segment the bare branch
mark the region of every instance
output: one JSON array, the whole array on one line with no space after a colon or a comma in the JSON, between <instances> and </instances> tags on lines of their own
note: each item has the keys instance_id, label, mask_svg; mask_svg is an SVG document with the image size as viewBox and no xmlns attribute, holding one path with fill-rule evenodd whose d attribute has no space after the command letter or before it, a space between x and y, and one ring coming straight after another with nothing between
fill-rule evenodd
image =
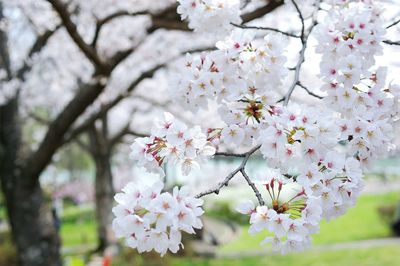
<instances>
[{"instance_id":1,"label":"bare branch","mask_svg":"<svg viewBox=\"0 0 400 266\"><path fill-rule=\"evenodd\" d=\"M269 1L268 4L251 12L242 15L242 19L243 23L246 23L255 19L262 17L267 14L273 11L284 4L284 0L272 0L274 1Z\"/></svg>"},{"instance_id":2,"label":"bare branch","mask_svg":"<svg viewBox=\"0 0 400 266\"><path fill-rule=\"evenodd\" d=\"M386 28L388 29L400 23L400 19L395 20L393 23L392 23L387 26Z\"/></svg>"},{"instance_id":3,"label":"bare branch","mask_svg":"<svg viewBox=\"0 0 400 266\"><path fill-rule=\"evenodd\" d=\"M242 162L238 168L237 168L227 176L226 176L224 180L218 184L216 188L207 190L196 195L196 198L200 198L207 195L214 194L219 194L220 190L225 186L228 186L232 178L238 173L245 169L245 167L248 161L252 154L253 154L258 150L260 149L261 145L258 145L247 152Z\"/></svg>"},{"instance_id":4,"label":"bare branch","mask_svg":"<svg viewBox=\"0 0 400 266\"><path fill-rule=\"evenodd\" d=\"M277 32L290 37L296 38L300 38L300 36L290 33L282 31L278 29L267 27L251 26L235 24L236 23L230 23L234 26L243 29L250 29L263 30Z\"/></svg>"},{"instance_id":5,"label":"bare branch","mask_svg":"<svg viewBox=\"0 0 400 266\"><path fill-rule=\"evenodd\" d=\"M383 43L390 45L400 45L400 41L394 41L388 40L384 40Z\"/></svg>"},{"instance_id":6,"label":"bare branch","mask_svg":"<svg viewBox=\"0 0 400 266\"><path fill-rule=\"evenodd\" d=\"M99 95L103 90L106 84L107 83L103 82L101 76L94 79L93 82L85 84L71 101L67 105L64 109L50 125L46 134L38 149L30 155L26 162L24 169L24 176L29 176L34 178L34 180L28 180L28 182L38 182L39 175L49 163L56 150L64 143L62 141L65 134L70 127L85 110Z\"/></svg>"},{"instance_id":7,"label":"bare branch","mask_svg":"<svg viewBox=\"0 0 400 266\"><path fill-rule=\"evenodd\" d=\"M127 133L127 135L131 135L137 137L143 138L151 136L149 135L151 134L142 133L132 130L128 130Z\"/></svg>"},{"instance_id":8,"label":"bare branch","mask_svg":"<svg viewBox=\"0 0 400 266\"><path fill-rule=\"evenodd\" d=\"M21 80L24 80L24 74L31 70L31 66L28 61L28 59L32 57L35 54L41 51L43 47L47 44L48 40L52 37L59 28L61 28L61 25L58 25L58 26L51 30L46 31L41 35L37 37L35 42L30 49L28 54L28 58L16 73L16 77Z\"/></svg>"},{"instance_id":9,"label":"bare branch","mask_svg":"<svg viewBox=\"0 0 400 266\"><path fill-rule=\"evenodd\" d=\"M75 43L90 61L94 64L95 68L103 71L107 69L106 64L102 62L102 61L94 49L89 45L85 42L78 32L76 25L71 21L71 15L68 11L66 6L59 0L47 0L53 7L60 17L64 26L72 39Z\"/></svg>"},{"instance_id":10,"label":"bare branch","mask_svg":"<svg viewBox=\"0 0 400 266\"><path fill-rule=\"evenodd\" d=\"M135 12L131 13L133 12L123 11L123 10L111 14L103 18L98 20L96 24L96 27L93 39L91 45L94 49L96 46L97 42L100 35L101 30L104 25L113 20L117 18L119 18L123 16L132 16L147 15L148 13L147 11Z\"/></svg>"},{"instance_id":11,"label":"bare branch","mask_svg":"<svg viewBox=\"0 0 400 266\"><path fill-rule=\"evenodd\" d=\"M64 144L69 142L77 136L82 133L89 129L90 126L98 119L121 101L131 93L141 82L147 78L151 78L156 72L158 70L166 65L162 64L156 66L149 70L143 73L134 81L130 85L125 92L119 95L110 102L102 106L100 110L92 115L84 122L74 129L71 130L65 137L63 141Z\"/></svg>"},{"instance_id":12,"label":"bare branch","mask_svg":"<svg viewBox=\"0 0 400 266\"><path fill-rule=\"evenodd\" d=\"M241 158L246 157L247 153L238 154L226 152L216 152L215 155L216 156L234 157L236 157Z\"/></svg>"},{"instance_id":13,"label":"bare branch","mask_svg":"<svg viewBox=\"0 0 400 266\"><path fill-rule=\"evenodd\" d=\"M299 7L295 1L296 0L291 0L291 1L295 7L296 10L301 21L302 26L301 33L301 40L303 44L306 42L305 37L305 20L301 11Z\"/></svg>"},{"instance_id":14,"label":"bare branch","mask_svg":"<svg viewBox=\"0 0 400 266\"><path fill-rule=\"evenodd\" d=\"M297 85L302 88L310 95L314 97L319 99L323 99L323 97L319 95L318 95L311 91L299 81L298 80Z\"/></svg>"},{"instance_id":15,"label":"bare branch","mask_svg":"<svg viewBox=\"0 0 400 266\"><path fill-rule=\"evenodd\" d=\"M160 69L166 67L166 63L157 65L150 69L142 73L137 79L132 82L126 90L111 101L102 106L101 110L100 110L92 115L84 122L75 128L70 131L65 137L63 143L68 143L77 136L82 133L86 131L93 123L105 113L107 112L121 101L130 95L143 80L150 78ZM202 49L187 50L181 54L185 54L189 52L197 52L214 49L210 47L206 47ZM168 62L172 61L174 59L170 59Z\"/></svg>"},{"instance_id":16,"label":"bare branch","mask_svg":"<svg viewBox=\"0 0 400 266\"><path fill-rule=\"evenodd\" d=\"M251 180L249 176L247 174L244 168L240 170L243 176L247 182L250 187L251 187L255 194L257 198L260 205L265 205L265 202L262 196L259 191L255 185Z\"/></svg>"}]
</instances>

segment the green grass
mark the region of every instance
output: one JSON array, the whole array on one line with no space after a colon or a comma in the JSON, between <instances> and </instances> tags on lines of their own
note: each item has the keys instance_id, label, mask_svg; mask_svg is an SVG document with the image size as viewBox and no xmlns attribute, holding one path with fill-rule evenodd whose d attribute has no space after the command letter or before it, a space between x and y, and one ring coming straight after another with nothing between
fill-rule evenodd
<instances>
[{"instance_id":1,"label":"green grass","mask_svg":"<svg viewBox=\"0 0 400 266\"><path fill-rule=\"evenodd\" d=\"M76 207L72 206L67 208L64 210L62 218L61 235L63 247L68 247L85 245L89 245L93 246L96 245L97 238L96 233L96 226L94 214L93 207L86 206L82 207Z\"/></svg>"},{"instance_id":2,"label":"green grass","mask_svg":"<svg viewBox=\"0 0 400 266\"><path fill-rule=\"evenodd\" d=\"M79 246L84 245L95 245L97 240L96 237L96 224L92 221L85 221L77 224L73 223L66 223L62 225L61 230L61 235L63 247Z\"/></svg>"},{"instance_id":3,"label":"green grass","mask_svg":"<svg viewBox=\"0 0 400 266\"><path fill-rule=\"evenodd\" d=\"M393 203L400 199L400 193L386 193L388 194L372 195L367 195L361 196L355 207L350 209L345 215L338 218L338 219L328 222L322 222L320 233L313 235L313 244L320 244L346 242L353 241L386 237L390 235L390 230L388 226L379 215L377 211L378 206L384 204ZM262 247L258 244L266 237L267 233L262 234L262 233L252 236L248 234L248 225L241 227L242 231L240 237L231 243L221 247L220 250L222 253L227 252L235 252L247 250L262 249Z\"/></svg>"},{"instance_id":4,"label":"green grass","mask_svg":"<svg viewBox=\"0 0 400 266\"><path fill-rule=\"evenodd\" d=\"M138 257L132 258L128 261L124 261L118 260L114 262L113 266L129 266L133 265L138 266L199 266L281 266L289 266L293 265L298 266L376 266L380 265L389 266L396 266L400 265L399 246L385 246L383 247L363 249L344 250L340 250L317 252L307 252L282 256L280 255L272 255L260 257L252 257L233 259L214 259L192 258L175 258L167 257L163 259L148 260Z\"/></svg>"}]
</instances>

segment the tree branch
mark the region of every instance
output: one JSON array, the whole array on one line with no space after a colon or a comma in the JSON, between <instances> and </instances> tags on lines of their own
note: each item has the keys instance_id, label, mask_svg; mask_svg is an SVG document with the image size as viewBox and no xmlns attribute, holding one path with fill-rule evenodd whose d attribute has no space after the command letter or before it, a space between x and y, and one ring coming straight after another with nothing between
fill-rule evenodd
<instances>
[{"instance_id":1,"label":"tree branch","mask_svg":"<svg viewBox=\"0 0 400 266\"><path fill-rule=\"evenodd\" d=\"M246 14L242 15L242 19L243 23L246 23L255 19L262 17L267 14L271 12L284 4L284 0L270 0L267 5L264 6Z\"/></svg>"},{"instance_id":2,"label":"tree branch","mask_svg":"<svg viewBox=\"0 0 400 266\"><path fill-rule=\"evenodd\" d=\"M152 15L152 19L153 25L147 32L152 32L158 29L165 28L163 29L177 30L188 31L190 30L188 26L187 22L182 22L179 15L176 12L177 5L174 5L169 8L160 14ZM271 0L265 5L251 12L244 14L241 17L244 24L255 19L262 17L267 14L271 12L280 6L284 5L284 0Z\"/></svg>"},{"instance_id":3,"label":"tree branch","mask_svg":"<svg viewBox=\"0 0 400 266\"><path fill-rule=\"evenodd\" d=\"M216 194L218 195L220 191L224 186L228 186L232 178L238 173L243 171L244 170L247 163L252 154L253 154L258 150L260 149L261 145L258 145L246 153L244 158L242 162L238 168L237 168L227 176L226 176L224 180L218 184L216 188L207 190L196 195L196 198L200 198L204 196L212 194Z\"/></svg>"},{"instance_id":4,"label":"tree branch","mask_svg":"<svg viewBox=\"0 0 400 266\"><path fill-rule=\"evenodd\" d=\"M61 28L61 25L57 25L54 29L45 31L43 34L37 37L35 43L34 43L29 51L27 58L24 63L16 73L16 77L21 80L24 80L24 76L29 70L30 72L31 67L30 63L28 61L33 55L41 51L43 47L47 44L48 40L54 35L57 30Z\"/></svg>"},{"instance_id":5,"label":"tree branch","mask_svg":"<svg viewBox=\"0 0 400 266\"><path fill-rule=\"evenodd\" d=\"M103 77L99 76L90 83L85 84L79 91L76 96L72 99L64 109L50 125L46 134L38 149L29 156L23 169L23 175L34 178L26 181L30 182L38 182L39 174L43 171L50 161L55 152L63 143L62 141L65 134L70 127L85 110L99 95L103 90L107 83L102 82Z\"/></svg>"},{"instance_id":6,"label":"tree branch","mask_svg":"<svg viewBox=\"0 0 400 266\"><path fill-rule=\"evenodd\" d=\"M71 21L71 15L68 11L66 6L59 0L47 0L53 7L60 17L64 26L72 39L75 43L90 61L92 62L96 69L102 72L106 72L107 66L102 61L94 49L89 45L85 42L78 32L76 25Z\"/></svg>"},{"instance_id":7,"label":"tree branch","mask_svg":"<svg viewBox=\"0 0 400 266\"><path fill-rule=\"evenodd\" d=\"M301 31L301 35L300 37L303 44L306 42L305 35L305 20L301 11L299 7L295 1L296 0L291 0L291 1L295 8L297 12L301 22L302 26Z\"/></svg>"},{"instance_id":8,"label":"tree branch","mask_svg":"<svg viewBox=\"0 0 400 266\"><path fill-rule=\"evenodd\" d=\"M238 154L226 152L216 152L215 155L216 156L234 157L236 157L241 158L246 157L247 153Z\"/></svg>"},{"instance_id":9,"label":"tree branch","mask_svg":"<svg viewBox=\"0 0 400 266\"><path fill-rule=\"evenodd\" d=\"M310 35L313 29L317 24L316 17L316 13L318 12L320 0L316 1L316 6L312 20L311 26L309 28L307 33L305 32L304 25L305 25L303 16L297 4L294 0L291 0L295 7L299 15L299 17L302 23L302 31L301 35L302 49L301 48L299 59L296 65L295 70L294 78L291 86L285 96L283 102L284 102L284 106L287 106L289 102L291 96L295 88L298 84L299 80L301 67L303 63L305 60L305 53L307 46L307 42Z\"/></svg>"},{"instance_id":10,"label":"tree branch","mask_svg":"<svg viewBox=\"0 0 400 266\"><path fill-rule=\"evenodd\" d=\"M267 27L251 26L235 24L236 23L230 23L234 26L243 29L249 29L264 30L276 32L280 33L287 36L296 38L300 38L300 36L290 33L279 30L279 29Z\"/></svg>"},{"instance_id":11,"label":"tree branch","mask_svg":"<svg viewBox=\"0 0 400 266\"><path fill-rule=\"evenodd\" d=\"M394 41L388 40L384 40L383 43L390 45L400 45L400 41Z\"/></svg>"},{"instance_id":12,"label":"tree branch","mask_svg":"<svg viewBox=\"0 0 400 266\"><path fill-rule=\"evenodd\" d=\"M314 97L319 99L323 99L323 97L319 95L318 95L311 91L299 81L298 80L297 85L302 88L310 95Z\"/></svg>"},{"instance_id":13,"label":"tree branch","mask_svg":"<svg viewBox=\"0 0 400 266\"><path fill-rule=\"evenodd\" d=\"M130 95L143 80L150 78L161 68L166 67L167 62L162 64L157 65L147 71L142 73L136 80L131 83L124 93L120 94L115 98L111 101L103 106L98 112L92 115L84 122L75 128L70 131L65 137L63 142L64 144L69 142L77 136L85 131L100 117L106 112L107 112L121 101ZM182 55L187 53L204 51L214 49L210 47L204 47L206 48L189 50L180 54Z\"/></svg>"},{"instance_id":14,"label":"tree branch","mask_svg":"<svg viewBox=\"0 0 400 266\"><path fill-rule=\"evenodd\" d=\"M400 19L395 20L393 23L392 23L387 26L386 29L388 29L398 24L399 22L400 24Z\"/></svg>"},{"instance_id":15,"label":"tree branch","mask_svg":"<svg viewBox=\"0 0 400 266\"><path fill-rule=\"evenodd\" d=\"M101 30L104 25L113 20L119 18L123 16L131 16L148 15L148 13L147 11L135 12L122 11L118 11L105 17L101 19L97 20L96 27L93 39L91 45L94 49L95 49L98 39L100 35Z\"/></svg>"},{"instance_id":16,"label":"tree branch","mask_svg":"<svg viewBox=\"0 0 400 266\"><path fill-rule=\"evenodd\" d=\"M151 77L160 69L166 65L162 64L156 66L149 70L143 73L134 81L130 85L123 94L118 95L115 99L110 102L106 104L96 113L92 115L84 122L76 128L71 130L65 137L63 141L64 144L69 142L77 136L85 131L98 119L105 113L107 112L121 101L126 97L144 80Z\"/></svg>"},{"instance_id":17,"label":"tree branch","mask_svg":"<svg viewBox=\"0 0 400 266\"><path fill-rule=\"evenodd\" d=\"M249 176L247 174L244 167L243 169L242 167L241 172L242 174L245 179L250 187L251 187L255 194L257 198L260 205L265 205L265 202L262 196L259 191L255 185L251 180Z\"/></svg>"}]
</instances>

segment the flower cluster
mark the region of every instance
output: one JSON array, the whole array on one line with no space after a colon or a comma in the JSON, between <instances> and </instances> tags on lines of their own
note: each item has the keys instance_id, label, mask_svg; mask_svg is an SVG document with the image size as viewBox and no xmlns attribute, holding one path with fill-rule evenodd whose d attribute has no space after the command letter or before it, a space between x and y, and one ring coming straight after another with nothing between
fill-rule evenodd
<instances>
[{"instance_id":1,"label":"flower cluster","mask_svg":"<svg viewBox=\"0 0 400 266\"><path fill-rule=\"evenodd\" d=\"M207 140L206 135L202 133L201 129L197 126L189 129L185 124L177 119L171 113L165 113L163 120L157 120L152 130L152 136L143 138L137 138L131 147L131 157L138 161L138 165L144 167L150 172L154 172L163 174L163 170L162 165L167 161L181 165L182 173L187 176L190 173L191 169L199 167L199 163L215 154L215 149Z\"/></svg>"},{"instance_id":2,"label":"flower cluster","mask_svg":"<svg viewBox=\"0 0 400 266\"><path fill-rule=\"evenodd\" d=\"M256 127L269 108L277 102L278 98L277 88L281 85L283 77L287 74L287 70L284 66L286 59L284 55L285 50L282 45L285 41L283 36L276 34L269 34L262 40L255 40L252 36L234 33L223 41L217 43L218 50L201 56L195 56L188 55L186 59L186 67L183 74L179 78L173 92L173 97L194 111L208 108L208 101L216 101L219 105L219 113L221 118L228 126L210 131L210 139L221 139L229 145L253 145L256 132Z\"/></svg>"},{"instance_id":3,"label":"flower cluster","mask_svg":"<svg viewBox=\"0 0 400 266\"><path fill-rule=\"evenodd\" d=\"M207 101L217 99L217 103L236 102L242 100L248 100L259 101L265 104L272 104L276 102L276 89L281 83L282 78L288 72L284 66L286 58L283 54L285 48L282 48L283 36L272 34L267 35L262 42L254 40L252 36L234 34L224 41L216 43L218 50L206 54L202 56L194 56L188 55L185 62L186 67L184 71L177 82L177 90L173 91L173 96L179 99L194 111L207 108Z\"/></svg>"},{"instance_id":4,"label":"flower cluster","mask_svg":"<svg viewBox=\"0 0 400 266\"><path fill-rule=\"evenodd\" d=\"M217 43L218 50L196 56L187 55L183 72L173 85L172 98L182 102L191 110L208 109L209 102L217 103L219 116L224 123L221 127L208 129L206 136L199 128L190 129L167 113L164 120L157 122L151 137L139 139L132 145L132 155L143 166L152 171L161 171L160 167L164 161L169 160L182 165L182 169L185 175L203 159L215 154L215 147L219 148L221 143L237 148L245 145L255 147L245 157L240 171L255 192L259 202L258 206L248 200L236 209L241 213L250 216L250 233L254 234L266 230L272 233L263 243L272 243L272 247L283 252L305 249L310 243L312 234L318 232L321 219L329 220L342 215L355 204L363 186L363 167L389 149L392 141L392 124L399 116L398 102L400 95L400 88L394 85L386 86L386 68L374 68L376 55L382 51L380 44L386 31L379 17L381 11L369 1L347 1L329 1L332 5L323 22L319 23L316 36L318 41L317 52L322 54L320 78L325 82L322 90L328 94L322 101L325 108L300 105L281 106L278 95L280 86L287 73L284 40L283 35L269 34L262 40L249 35L234 32L223 41ZM194 28L199 29L211 20L207 12L220 12L224 19L219 18L219 23L226 24L233 18L218 9L228 8L225 1L182 1L178 9L183 18L187 17ZM268 166L268 171L253 183L245 173L244 166L249 156L259 148ZM300 84L295 76L294 84ZM231 1L235 6L240 1Z\"/></svg>"},{"instance_id":5,"label":"flower cluster","mask_svg":"<svg viewBox=\"0 0 400 266\"><path fill-rule=\"evenodd\" d=\"M260 149L269 166L273 168L274 175L261 183L266 187L270 200L266 206L255 207L248 203L240 207L239 211L250 215L250 233L256 233L266 229L274 234L273 238L268 238L263 242L272 242L273 247L284 252L303 249L310 240L309 236L318 230L319 221L323 219L329 220L344 214L349 207L353 206L363 186L362 173L362 166L387 151L390 144L393 118L398 110L393 109L394 102L398 100L397 96L392 94L393 90L385 88L386 69L382 67L373 72L371 68L374 64L374 56L381 51L380 43L383 37L384 29L378 18L377 10L367 5L355 3L337 10L332 10L332 21L320 25L318 38L319 42L317 49L322 54L321 73L323 80L328 84L324 87L328 94L324 101L329 108L325 110L304 106L276 107L263 117L257 141L261 145ZM288 200L280 199L281 192L285 185L298 192ZM310 213L311 220L306 216Z\"/></svg>"},{"instance_id":6,"label":"flower cluster","mask_svg":"<svg viewBox=\"0 0 400 266\"><path fill-rule=\"evenodd\" d=\"M374 6L362 3L351 3L345 8L333 9L330 23L320 25L318 37L319 44L317 50L322 54L321 69L321 75L326 84L323 89L329 94L324 100L327 106L341 114L342 119L339 125L341 134L341 140L348 143L351 154L355 154L364 165L368 165L371 159L377 157L387 151L391 138L390 133L392 129L391 122L394 112L393 107L395 99L389 90L385 89L386 73L386 68L379 68L374 71L370 69L375 63L374 56L381 53L382 48L380 44L386 31L379 18L380 11Z\"/></svg>"},{"instance_id":7,"label":"flower cluster","mask_svg":"<svg viewBox=\"0 0 400 266\"><path fill-rule=\"evenodd\" d=\"M199 217L203 212L202 207L203 201L190 196L187 188L183 187L180 189L175 187L172 194L165 192L162 193L163 186L163 182L157 182L150 186L146 186L130 183L123 188L121 193L116 194L115 199L119 205L113 208L113 212L116 217L113 222L113 229L117 237L125 239L126 246L137 249L139 253L154 250L163 256L168 250L175 253L183 246L181 242L181 231L193 234L195 229L202 229L202 223Z\"/></svg>"},{"instance_id":8,"label":"flower cluster","mask_svg":"<svg viewBox=\"0 0 400 266\"><path fill-rule=\"evenodd\" d=\"M361 167L359 161L352 157L338 151L337 147L340 140L340 135L335 122L337 118L333 112L324 112L319 109L293 105L289 108L275 109L275 113L266 118L257 140L261 145L261 152L268 163L270 173L257 181L267 190L264 194L270 197L266 205L255 207L247 203L239 208L239 212L251 215L249 233L254 234L266 229L275 235L266 239L263 243L271 242L274 249L284 252L304 249L310 242L310 235L319 231L319 222L323 219L331 219L344 214L347 209L354 205L363 185Z\"/></svg>"},{"instance_id":9,"label":"flower cluster","mask_svg":"<svg viewBox=\"0 0 400 266\"><path fill-rule=\"evenodd\" d=\"M240 0L178 0L179 4L177 11L181 16L182 19L188 19L190 28L200 32L205 32L212 33L216 35L220 35L225 33L232 29L231 23L241 23L240 12Z\"/></svg>"},{"instance_id":10,"label":"flower cluster","mask_svg":"<svg viewBox=\"0 0 400 266\"><path fill-rule=\"evenodd\" d=\"M265 238L262 244L271 243L274 250L279 250L285 253L292 250L303 250L309 245L310 241L309 235L318 232L322 212L320 199L306 194L304 188L298 185L293 185L287 178L275 172L275 175L264 179L260 182L268 193L270 200L268 204L264 206L256 206L250 201L243 202L237 206L237 211L243 214L250 216L250 223L249 234L255 234L267 230L274 235ZM285 195L285 190L291 194Z\"/></svg>"}]
</instances>

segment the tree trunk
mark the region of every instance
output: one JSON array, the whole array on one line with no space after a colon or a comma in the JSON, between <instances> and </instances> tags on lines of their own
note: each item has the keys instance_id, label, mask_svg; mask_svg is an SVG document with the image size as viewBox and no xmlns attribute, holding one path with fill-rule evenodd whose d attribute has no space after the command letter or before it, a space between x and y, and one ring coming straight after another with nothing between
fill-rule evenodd
<instances>
[{"instance_id":1,"label":"tree trunk","mask_svg":"<svg viewBox=\"0 0 400 266\"><path fill-rule=\"evenodd\" d=\"M96 178L95 182L96 196L96 216L98 224L99 249L103 250L111 244L115 243L111 229L112 220L113 218L112 211L114 199L113 200L114 195L113 180L111 172L110 160L110 156L102 156L96 159Z\"/></svg>"},{"instance_id":2,"label":"tree trunk","mask_svg":"<svg viewBox=\"0 0 400 266\"><path fill-rule=\"evenodd\" d=\"M114 200L114 195L113 178L111 168L111 151L106 136L106 130L99 130L92 128L89 134L90 138L91 153L96 166L95 183L95 193L96 213L98 237L98 250L103 251L108 246L115 243L116 241L111 229L112 220L113 218L112 211Z\"/></svg>"},{"instance_id":3,"label":"tree trunk","mask_svg":"<svg viewBox=\"0 0 400 266\"><path fill-rule=\"evenodd\" d=\"M13 239L17 247L19 265L24 266L58 266L62 264L59 252L60 241L52 221L51 211L43 203L43 195L39 182L31 183L27 184L26 180L33 180L30 178L22 175L19 158L20 145L21 141L21 132L18 119L18 98L16 97L0 108L0 173L1 185L5 198L9 220Z\"/></svg>"}]
</instances>

